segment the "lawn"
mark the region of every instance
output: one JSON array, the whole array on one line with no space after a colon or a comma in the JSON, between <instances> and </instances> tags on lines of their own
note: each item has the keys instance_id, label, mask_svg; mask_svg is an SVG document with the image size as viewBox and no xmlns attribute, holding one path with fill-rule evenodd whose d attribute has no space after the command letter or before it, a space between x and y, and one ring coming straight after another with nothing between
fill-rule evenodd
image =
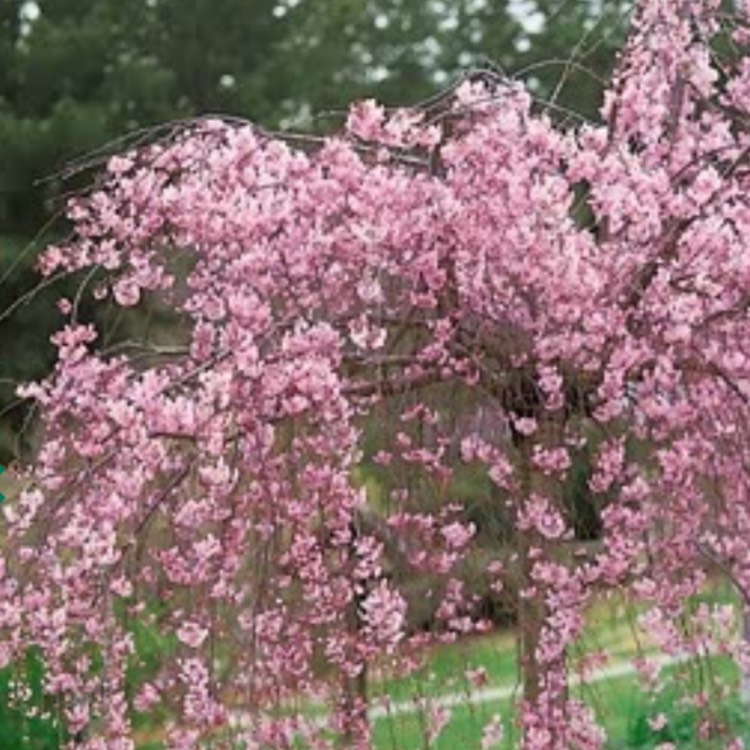
<instances>
[{"instance_id":1,"label":"lawn","mask_svg":"<svg viewBox=\"0 0 750 750\"><path fill-rule=\"evenodd\" d=\"M656 654L636 625L636 608L624 604L620 597L597 602L589 611L586 632L571 654L573 664L582 656L600 651L607 653L610 660L605 668L611 675L582 686L573 680L571 694L585 701L606 728L608 744L611 749L650 748L671 740L681 750L725 747L725 741L697 740L695 736L700 712L683 700L701 689L710 696L713 716L726 726L745 732L747 728L744 712L732 690L738 679L736 668L727 657L710 657L695 663L678 661L664 664L661 673L661 689L656 695L646 695L639 690L638 677L630 667L630 658L640 654ZM428 732L426 710L397 711L374 719L375 746L383 750L416 750L429 747L439 750L479 746L483 728L494 716L499 716L504 728L505 741L496 747L505 750L514 746L518 738L514 720L514 702L519 693L514 633L509 631L471 639L456 645L435 649L421 673L408 680L384 681L379 694L389 696L393 702L406 701L419 690L433 706L445 701L446 695L465 693L466 699L450 707L450 720L436 741L429 746L425 741ZM488 674L488 688L477 694L461 676L465 670L483 666ZM722 603L734 600L728 585L716 584L698 601ZM666 724L655 730L648 722L662 714ZM729 693L719 696L714 686L724 683Z\"/></svg>"},{"instance_id":2,"label":"lawn","mask_svg":"<svg viewBox=\"0 0 750 750\"><path fill-rule=\"evenodd\" d=\"M371 682L372 725L377 750L449 750L478 747L484 726L498 715L506 735L502 744L493 747L503 750L513 747L518 738L514 720L514 704L520 693L515 633L509 629L434 648L427 656L423 668L409 677L397 677L384 671ZM581 658L599 651L607 654L606 672L583 687L573 681L570 693L586 701L606 728L609 749L616 750L644 750L672 740L679 750L708 750L726 745L695 740L698 712L695 706L683 705L682 696L704 690L717 717L727 724L745 730L747 723L732 686L737 682L736 669L726 657L709 657L698 664L676 662L662 666L663 691L652 697L641 693L629 659L638 654L655 653L637 627L637 609L625 603L620 595L597 600L587 613L585 634L570 652L570 663L573 671ZM427 743L429 708L445 707L450 717L436 741ZM139 750L162 750L160 728L141 727ZM699 600L726 604L734 599L730 586L716 583ZM465 673L481 668L485 669L485 685L473 686ZM161 642L139 639L142 648L155 657ZM305 714L323 717L324 709L319 705L302 703ZM667 721L663 728L653 730L648 721L662 714ZM730 687L726 696L716 693L717 679ZM44 750L54 746L46 742L37 746Z\"/></svg>"}]
</instances>

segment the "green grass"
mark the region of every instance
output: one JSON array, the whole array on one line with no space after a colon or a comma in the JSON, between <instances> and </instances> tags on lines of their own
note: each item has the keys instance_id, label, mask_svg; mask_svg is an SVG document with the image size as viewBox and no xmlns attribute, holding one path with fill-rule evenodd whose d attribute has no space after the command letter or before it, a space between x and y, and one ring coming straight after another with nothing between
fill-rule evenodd
<instances>
[{"instance_id":1,"label":"green grass","mask_svg":"<svg viewBox=\"0 0 750 750\"><path fill-rule=\"evenodd\" d=\"M491 721L493 714L499 714L503 722L506 739L502 747L511 748L510 740L516 735L511 718L511 703L507 700L494 703L474 705L468 702L452 709L450 720L437 739L430 747L436 750L455 750L459 748L478 748L484 726ZM425 718L422 714L410 714L376 721L373 726L374 746L380 750L419 750L425 746L426 733Z\"/></svg>"},{"instance_id":2,"label":"green grass","mask_svg":"<svg viewBox=\"0 0 750 750\"><path fill-rule=\"evenodd\" d=\"M613 677L584 687L572 687L571 694L582 699L591 707L606 730L610 748L652 748L661 742L674 741L678 748L709 750L710 740L695 740L697 726L703 714L697 709L679 704L682 697L723 682L730 689L738 680L736 668L726 657L703 659L700 666L688 663L665 666L661 673L665 687L655 698L643 693L634 674ZM375 690L376 694L389 696L394 703L407 702L416 694L432 697L467 691L467 683L463 675L466 669L482 666L486 669L489 686L511 688L518 685L515 633L509 631L466 640L454 645L434 648L424 668L408 678L385 679ZM570 651L571 661L596 651L606 652L611 666L624 663L637 654L652 653L654 649L639 631L636 621L640 610L624 603L619 596L599 602L589 610L585 634ZM513 719L514 709L512 697L473 706L469 689L465 704L453 708L450 721L437 741L429 746L438 750L460 747L477 747L483 728L493 715L500 714L505 728L506 741L501 747L510 749L518 738ZM379 719L374 722L375 746L381 750L397 750L426 747L426 718L423 712ZM735 697L712 697L711 705L717 719L727 726L744 730L743 711ZM729 586L716 585L696 599L695 603L728 603L736 599ZM669 718L663 730L653 730L647 721L661 713Z\"/></svg>"},{"instance_id":3,"label":"green grass","mask_svg":"<svg viewBox=\"0 0 750 750\"><path fill-rule=\"evenodd\" d=\"M375 682L372 689L376 696L386 693L393 702L408 701L416 694L435 696L442 694L461 692L467 689L466 670L483 667L487 674L489 686L511 686L519 681L517 662L517 647L515 631L505 630L479 637L471 637L454 644L435 647L428 656L425 666L409 676L385 678ZM603 601L592 607L588 615L586 632L569 652L573 660L596 651L604 651L615 661L621 661L636 653L639 646L635 637L634 613L618 601L610 602Z\"/></svg>"},{"instance_id":4,"label":"green grass","mask_svg":"<svg viewBox=\"0 0 750 750\"><path fill-rule=\"evenodd\" d=\"M53 701L45 698L42 691L43 671L42 662L35 650L30 650L26 657L25 663L16 667L0 670L0 750L14 750L22 748L26 750L48 750L58 747L65 738L58 722L55 721L56 711ZM13 682L23 679L30 692L28 700L35 710L31 712L27 711L25 703L14 701Z\"/></svg>"},{"instance_id":5,"label":"green grass","mask_svg":"<svg viewBox=\"0 0 750 750\"><path fill-rule=\"evenodd\" d=\"M694 668L686 664L664 666L662 673L666 687L658 696L651 697L640 692L636 675L619 676L584 688L576 687L570 692L591 706L607 731L608 747L612 750L646 750L668 741L674 742L679 750L707 750L724 747L729 735L717 737L713 740L696 740L696 728L703 715L696 708L680 705L679 701L696 686ZM450 721L436 742L429 746L434 750L449 750L462 747L478 747L483 728L494 715L500 715L505 731L505 740L499 748L510 750L519 738L513 721L514 711L512 698L474 705L469 701L452 709ZM426 720L424 715L416 713L378 720L373 724L375 745L379 750L419 749L425 747ZM729 728L747 732L748 724L743 711L736 698L729 698L720 705L712 702L712 708ZM736 678L735 668L726 657L711 659L713 669L731 684ZM669 718L666 726L658 731L650 728L648 720L663 712Z\"/></svg>"},{"instance_id":6,"label":"green grass","mask_svg":"<svg viewBox=\"0 0 750 750\"><path fill-rule=\"evenodd\" d=\"M372 704L379 705L378 697L387 696L392 706L412 702L415 696L423 696L427 701L449 695L466 695L466 699L451 709L450 719L437 740L427 745L426 711L421 710L373 720L373 730L376 750L445 750L478 747L483 728L496 715L500 716L506 732L502 750L512 749L518 738L514 720L514 699L520 694L515 633L509 629L434 648L426 656L424 666L411 676L399 676L384 667L371 684ZM610 750L647 750L670 740L681 750L712 750L726 745L696 738L696 728L702 716L696 707L683 705L682 697L706 689L718 721L747 733L749 724L736 698L737 670L725 656L703 660L702 665L678 664L662 668L664 689L654 697L641 692L634 673L571 688L571 694L583 699L594 711L607 732ZM624 663L636 654L653 651L636 626L637 610L624 602L619 596L598 600L588 613L585 635L569 650L573 667L580 656L599 651L609 654L608 666ZM133 665L133 676L150 677L168 644L141 626L136 631L139 655L138 663ZM485 703L475 700L476 688L471 688L465 675L467 669L485 668L488 688L516 689L513 695ZM167 717L157 713L138 725L141 740L137 750L162 750L158 732ZM726 603L734 600L729 586L714 586L696 601ZM23 747L51 750L57 745L45 726L39 725L37 744L27 742ZM663 729L654 730L648 720L663 712L669 720ZM308 715L321 715L323 706L301 702L302 710ZM716 686L723 683L729 687L728 696L718 697ZM0 749L19 746L0 743Z\"/></svg>"}]
</instances>

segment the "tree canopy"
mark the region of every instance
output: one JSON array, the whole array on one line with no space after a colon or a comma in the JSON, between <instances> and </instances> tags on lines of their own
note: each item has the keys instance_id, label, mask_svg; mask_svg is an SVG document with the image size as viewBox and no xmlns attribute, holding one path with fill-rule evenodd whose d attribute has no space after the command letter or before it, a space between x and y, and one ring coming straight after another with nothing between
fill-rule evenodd
<instances>
[{"instance_id":1,"label":"tree canopy","mask_svg":"<svg viewBox=\"0 0 750 750\"><path fill-rule=\"evenodd\" d=\"M7 0L0 11L0 262L4 268L0 290L0 331L5 347L0 369L0 460L20 455L29 412L12 394L16 383L48 373L55 353L48 340L60 322L50 303L55 294L30 295L23 306L14 305L37 284L32 265L44 243L65 235L69 227L59 213L63 196L86 186L87 175L71 175L67 167L95 151L118 150L128 134L136 140L139 129L210 112L239 116L271 128L287 125L325 132L338 128L341 118L317 116L328 111L345 112L348 100L373 96L391 105L411 103L431 96L472 67L491 65L532 80L540 97L555 95L558 105L595 118L603 85L622 37L626 3L614 0L596 6L585 3L539 4L534 15L530 6L497 0L446 3L399 0L300 2L273 2L265 0L169 0L121 2L117 0ZM81 316L90 320L91 311L82 307ZM56 293L73 294L71 285Z\"/></svg>"},{"instance_id":2,"label":"tree canopy","mask_svg":"<svg viewBox=\"0 0 750 750\"><path fill-rule=\"evenodd\" d=\"M718 649L746 667L749 653L722 610L687 605L712 570L728 575L748 604L748 437L750 282L748 275L749 23L744 5L729 13L715 1L643 0L605 99L602 124L577 124L538 103L520 82L499 74L472 76L426 106L388 111L370 99L352 106L344 130L328 136L275 135L235 118L199 118L112 157L92 190L69 201L72 237L47 247L39 263L45 277L102 268L103 277L59 305L67 321L54 338L58 361L50 377L21 391L40 405L46 432L26 490L9 508L0 584L0 661L7 664L32 648L44 658L46 691L60 700L64 726L89 750L133 748L133 718L162 706L173 712L169 748L192 748L210 740L248 747L371 747L366 679L373 670L412 671L424 647L488 627L457 571L478 530L461 515L461 490L452 479L468 464L503 491L515 553L487 567L495 585L519 584L523 694L518 713L524 750L595 750L606 741L595 714L568 690L573 666L586 679L587 663L572 664L569 648L581 631L583 609L595 591L626 590L646 607L641 623L664 653L697 658ZM179 315L186 338L172 347L147 339L96 348L97 329L79 318L80 299L91 294L126 311L157 295ZM578 450L592 454L591 492L601 498L601 545L580 551L563 495ZM398 555L414 576L433 576L436 607L429 632L408 625L409 603L391 566ZM171 644L158 670L133 685L134 622L150 624ZM378 465L390 469L384 496L370 503L360 475ZM696 696L704 738L729 739L707 703ZM302 696L323 696L329 709L323 722L296 709ZM391 415L386 429L367 441L367 425L382 409Z\"/></svg>"}]
</instances>

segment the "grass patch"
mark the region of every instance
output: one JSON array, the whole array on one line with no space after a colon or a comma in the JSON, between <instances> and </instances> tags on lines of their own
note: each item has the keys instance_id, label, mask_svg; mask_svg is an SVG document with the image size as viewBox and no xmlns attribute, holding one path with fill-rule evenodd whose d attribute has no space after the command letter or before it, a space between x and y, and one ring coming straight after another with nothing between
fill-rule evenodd
<instances>
[{"instance_id":1,"label":"grass patch","mask_svg":"<svg viewBox=\"0 0 750 750\"><path fill-rule=\"evenodd\" d=\"M518 742L514 704L520 693L515 632L509 629L466 639L454 644L435 647L426 655L423 667L410 676L398 676L383 670L371 685L372 703L376 708L387 697L393 713L373 719L374 747L378 750L444 750L479 747L484 727L497 715L501 717L505 738L497 750L509 750ZM635 673L621 674L583 686L573 684L571 694L586 701L607 731L609 750L646 750L671 741L681 750L711 750L726 747L727 740L735 733L750 735L746 714L737 697L738 671L727 657L712 657L696 663L671 664L662 668L663 689L654 695L642 693ZM625 665L634 655L654 652L637 628L638 609L625 602L621 596L614 595L594 602L587 613L585 633L570 651L572 670L580 659L598 651L609 655L608 666ZM32 750L53 750L59 746L59 729L52 733L51 726L2 712L8 691L0 679L0 748L23 747ZM152 675L168 644L139 624L136 630L139 658L131 667L136 681ZM138 723L138 750L162 750L161 731L167 717L159 712ZM429 708L448 696L457 697L457 703L450 708L450 718L437 739L430 743ZM730 586L718 584L699 597L694 603L724 604L736 601ZM486 688L500 691L503 696L483 701L465 672L482 667L486 673ZM301 699L295 709L308 716L322 716L324 707ZM705 692L710 712L684 700L699 691ZM699 739L699 726L709 717L713 726L711 737ZM653 720L663 715L664 726ZM406 711L406 705L413 705L418 710ZM12 727L13 736L5 738Z\"/></svg>"}]
</instances>

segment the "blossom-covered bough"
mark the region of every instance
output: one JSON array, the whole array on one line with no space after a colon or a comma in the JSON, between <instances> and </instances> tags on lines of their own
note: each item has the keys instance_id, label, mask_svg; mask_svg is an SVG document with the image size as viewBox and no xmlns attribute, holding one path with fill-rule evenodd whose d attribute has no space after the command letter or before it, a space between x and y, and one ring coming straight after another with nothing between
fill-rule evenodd
<instances>
[{"instance_id":1,"label":"blossom-covered bough","mask_svg":"<svg viewBox=\"0 0 750 750\"><path fill-rule=\"evenodd\" d=\"M517 581L523 688L518 720L524 750L594 750L606 741L593 713L568 692L569 648L581 634L584 608L595 591L621 589L647 605L642 623L664 653L700 656L719 649L750 669L750 650L723 609L686 606L714 572L729 577L747 604L750 587L750 184L750 26L743 1L728 7L713 0L643 0L605 102L602 123L562 129L512 80L467 80L433 106L389 113L370 101L353 106L344 133L319 141L274 138L249 125L216 119L193 122L157 142L114 158L91 193L70 203L73 237L43 254L42 273L99 268L99 293L125 308L158 294L188 322L185 346L135 345L116 354L98 346L95 328L77 322L77 304L63 302L71 322L54 337L60 355L52 377L22 391L39 402L46 432L25 493L8 506L0 584L0 664L19 660L32 646L44 661L46 691L58 698L64 724L79 748L118 750L134 747L133 721L139 714L168 708L168 747L324 748L372 746L367 718L368 672L409 670L424 646L487 628L458 571L477 530L464 519L455 473L467 465L488 475L515 530L515 548L489 567L495 586ZM588 488L601 501L601 543L579 555L562 493L573 465L586 451L594 456ZM135 670L134 622L163 634L164 660L153 674ZM411 624L405 582L422 576L432 581L429 628ZM727 738L709 703L699 728L705 740ZM329 705L323 721L309 707L318 696Z\"/></svg>"}]
</instances>

